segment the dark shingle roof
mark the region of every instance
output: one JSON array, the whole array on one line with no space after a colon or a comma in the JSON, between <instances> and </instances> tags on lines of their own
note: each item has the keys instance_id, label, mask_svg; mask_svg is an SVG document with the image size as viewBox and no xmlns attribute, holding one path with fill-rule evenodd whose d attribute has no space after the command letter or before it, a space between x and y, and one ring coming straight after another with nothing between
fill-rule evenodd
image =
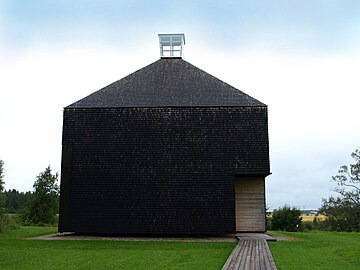
<instances>
[{"instance_id":1,"label":"dark shingle roof","mask_svg":"<svg viewBox=\"0 0 360 270\"><path fill-rule=\"evenodd\" d=\"M66 108L92 108L107 107L111 108L118 107L193 107L202 106L206 107L215 106L266 106L266 105L224 82L187 62L180 58L168 58L161 59L109 85L70 105Z\"/></svg>"}]
</instances>

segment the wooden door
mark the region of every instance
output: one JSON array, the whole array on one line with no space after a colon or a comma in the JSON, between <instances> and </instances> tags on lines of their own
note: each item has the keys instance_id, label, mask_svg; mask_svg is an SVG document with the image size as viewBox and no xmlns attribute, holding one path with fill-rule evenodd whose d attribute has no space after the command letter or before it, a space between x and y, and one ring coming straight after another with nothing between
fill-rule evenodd
<instances>
[{"instance_id":1,"label":"wooden door","mask_svg":"<svg viewBox=\"0 0 360 270\"><path fill-rule=\"evenodd\" d=\"M265 205L265 180L262 178L246 178L244 179L240 178L235 180L235 200L236 222L236 232L266 232Z\"/></svg>"}]
</instances>

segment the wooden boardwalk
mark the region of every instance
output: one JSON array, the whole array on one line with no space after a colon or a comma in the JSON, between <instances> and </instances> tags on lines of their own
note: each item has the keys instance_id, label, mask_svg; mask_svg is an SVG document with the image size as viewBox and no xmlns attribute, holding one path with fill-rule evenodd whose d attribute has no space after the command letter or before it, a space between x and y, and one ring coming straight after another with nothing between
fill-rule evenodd
<instances>
[{"instance_id":1,"label":"wooden boardwalk","mask_svg":"<svg viewBox=\"0 0 360 270\"><path fill-rule=\"evenodd\" d=\"M222 270L275 270L277 269L267 243L265 239L253 238L253 239L247 237L239 240L238 245L234 249L225 263Z\"/></svg>"}]
</instances>

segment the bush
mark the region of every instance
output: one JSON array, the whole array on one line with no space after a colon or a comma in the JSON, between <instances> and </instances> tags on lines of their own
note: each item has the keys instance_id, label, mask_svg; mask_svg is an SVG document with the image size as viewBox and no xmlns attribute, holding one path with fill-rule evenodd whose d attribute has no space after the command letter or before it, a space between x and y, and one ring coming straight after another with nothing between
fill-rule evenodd
<instances>
[{"instance_id":1,"label":"bush","mask_svg":"<svg viewBox=\"0 0 360 270\"><path fill-rule=\"evenodd\" d=\"M19 228L19 219L17 215L4 214L0 216L0 232L7 230L11 230Z\"/></svg>"},{"instance_id":2,"label":"bush","mask_svg":"<svg viewBox=\"0 0 360 270\"><path fill-rule=\"evenodd\" d=\"M306 221L308 222L301 222L301 226L300 224L299 229L301 231L311 231L313 229L314 225L314 223L310 221Z\"/></svg>"},{"instance_id":3,"label":"bush","mask_svg":"<svg viewBox=\"0 0 360 270\"><path fill-rule=\"evenodd\" d=\"M286 205L282 207L273 211L271 219L271 229L274 230L281 230L288 231L292 232L301 230L302 229L301 224L302 221L301 214L300 210L294 207L292 209L290 206Z\"/></svg>"}]
</instances>

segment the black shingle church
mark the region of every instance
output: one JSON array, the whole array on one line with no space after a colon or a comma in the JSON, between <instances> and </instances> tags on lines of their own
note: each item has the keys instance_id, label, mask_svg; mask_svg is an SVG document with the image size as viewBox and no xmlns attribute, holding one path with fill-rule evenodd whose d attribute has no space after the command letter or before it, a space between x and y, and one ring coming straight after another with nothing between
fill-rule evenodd
<instances>
[{"instance_id":1,"label":"black shingle church","mask_svg":"<svg viewBox=\"0 0 360 270\"><path fill-rule=\"evenodd\" d=\"M183 34L170 35L160 35L161 59L64 108L59 232L115 234L203 234L210 235L240 232L265 232L265 177L270 175L268 136L268 118L266 105L187 62L182 59L182 47L186 41Z\"/></svg>"}]
</instances>

